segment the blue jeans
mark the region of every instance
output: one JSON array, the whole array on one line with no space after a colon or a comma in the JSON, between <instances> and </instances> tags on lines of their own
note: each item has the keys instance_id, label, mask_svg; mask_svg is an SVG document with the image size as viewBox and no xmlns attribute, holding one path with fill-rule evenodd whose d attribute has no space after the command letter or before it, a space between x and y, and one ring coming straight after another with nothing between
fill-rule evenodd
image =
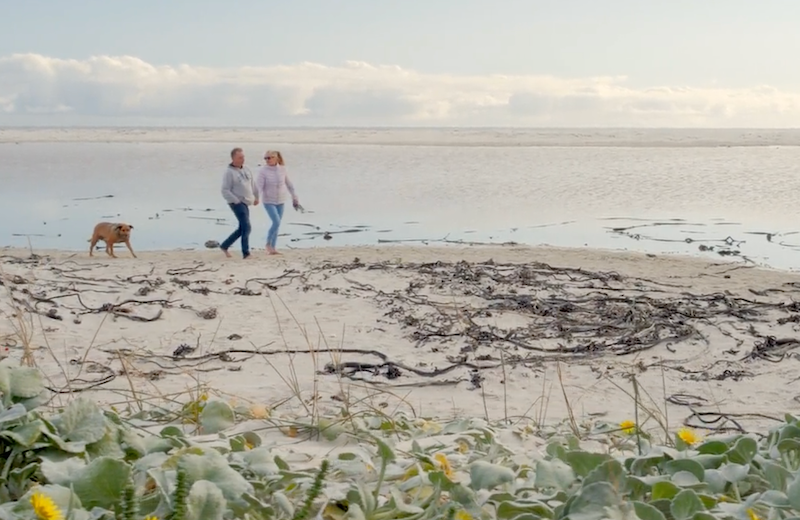
<instances>
[{"instance_id":1,"label":"blue jeans","mask_svg":"<svg viewBox=\"0 0 800 520\"><path fill-rule=\"evenodd\" d=\"M264 203L263 205L272 223L267 235L267 246L268 246L274 249L276 246L280 224L283 214L284 204L270 204Z\"/></svg>"},{"instance_id":2,"label":"blue jeans","mask_svg":"<svg viewBox=\"0 0 800 520\"><path fill-rule=\"evenodd\" d=\"M245 203L229 204L238 222L238 227L219 247L226 252L237 239L241 239L241 246L243 257L246 258L250 255L249 238L251 227L249 211L249 206Z\"/></svg>"}]
</instances>

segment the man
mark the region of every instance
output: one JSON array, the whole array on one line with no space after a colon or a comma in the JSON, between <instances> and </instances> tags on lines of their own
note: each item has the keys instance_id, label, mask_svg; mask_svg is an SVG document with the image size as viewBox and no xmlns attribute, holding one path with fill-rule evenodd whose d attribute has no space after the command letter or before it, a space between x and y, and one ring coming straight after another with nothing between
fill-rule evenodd
<instances>
[{"instance_id":1,"label":"man","mask_svg":"<svg viewBox=\"0 0 800 520\"><path fill-rule=\"evenodd\" d=\"M249 237L251 230L249 205L258 205L259 201L254 177L248 168L244 166L244 154L242 148L234 148L231 152L231 162L223 175L221 192L224 199L228 203L238 222L238 228L219 246L228 258L232 256L228 250L237 239L241 239L242 254L244 259L250 257Z\"/></svg>"}]
</instances>

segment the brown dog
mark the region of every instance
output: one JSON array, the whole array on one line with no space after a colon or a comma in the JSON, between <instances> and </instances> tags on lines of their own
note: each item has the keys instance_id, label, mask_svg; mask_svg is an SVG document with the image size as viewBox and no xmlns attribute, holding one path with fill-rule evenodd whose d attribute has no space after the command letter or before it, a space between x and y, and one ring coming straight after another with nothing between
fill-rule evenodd
<instances>
[{"instance_id":1,"label":"brown dog","mask_svg":"<svg viewBox=\"0 0 800 520\"><path fill-rule=\"evenodd\" d=\"M114 244L120 243L124 243L135 259L136 257L130 243L130 233L134 226L123 223L99 222L94 228L91 240L90 251L90 256L93 256L94 249L98 241L103 240L106 245L106 252L110 257L117 258L114 252Z\"/></svg>"}]
</instances>

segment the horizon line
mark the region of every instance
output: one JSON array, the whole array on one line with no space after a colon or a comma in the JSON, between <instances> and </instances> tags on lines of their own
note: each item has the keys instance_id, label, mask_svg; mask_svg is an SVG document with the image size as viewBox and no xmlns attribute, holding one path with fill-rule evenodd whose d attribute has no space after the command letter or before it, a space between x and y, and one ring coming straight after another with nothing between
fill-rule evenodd
<instances>
[{"instance_id":1,"label":"horizon line","mask_svg":"<svg viewBox=\"0 0 800 520\"><path fill-rule=\"evenodd\" d=\"M103 129L114 130L137 129L172 130L188 130L192 129L213 130L350 130L555 130L559 131L580 130L628 130L641 131L650 130L713 131L793 131L800 130L800 126L791 127L671 127L591 126L459 126L455 125L443 126L394 126L390 125L380 126L354 125L311 126L305 125L281 126L219 125L65 125L0 125L0 131L9 130L43 130L66 129Z\"/></svg>"}]
</instances>

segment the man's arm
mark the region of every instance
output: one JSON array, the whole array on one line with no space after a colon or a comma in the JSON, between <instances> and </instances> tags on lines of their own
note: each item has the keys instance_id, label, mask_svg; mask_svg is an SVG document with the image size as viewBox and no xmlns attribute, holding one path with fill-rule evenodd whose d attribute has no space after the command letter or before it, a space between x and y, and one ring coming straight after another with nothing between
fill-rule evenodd
<instances>
[{"instance_id":1,"label":"man's arm","mask_svg":"<svg viewBox=\"0 0 800 520\"><path fill-rule=\"evenodd\" d=\"M230 204L235 204L240 202L234 194L232 189L234 180L232 174L231 170L226 170L223 176L221 191L221 193L226 202Z\"/></svg>"},{"instance_id":2,"label":"man's arm","mask_svg":"<svg viewBox=\"0 0 800 520\"><path fill-rule=\"evenodd\" d=\"M259 204L259 196L260 194L258 190L258 186L256 180L256 176L251 173L250 177L251 181L251 189L253 190L254 196L254 201L253 205L256 206Z\"/></svg>"}]
</instances>

